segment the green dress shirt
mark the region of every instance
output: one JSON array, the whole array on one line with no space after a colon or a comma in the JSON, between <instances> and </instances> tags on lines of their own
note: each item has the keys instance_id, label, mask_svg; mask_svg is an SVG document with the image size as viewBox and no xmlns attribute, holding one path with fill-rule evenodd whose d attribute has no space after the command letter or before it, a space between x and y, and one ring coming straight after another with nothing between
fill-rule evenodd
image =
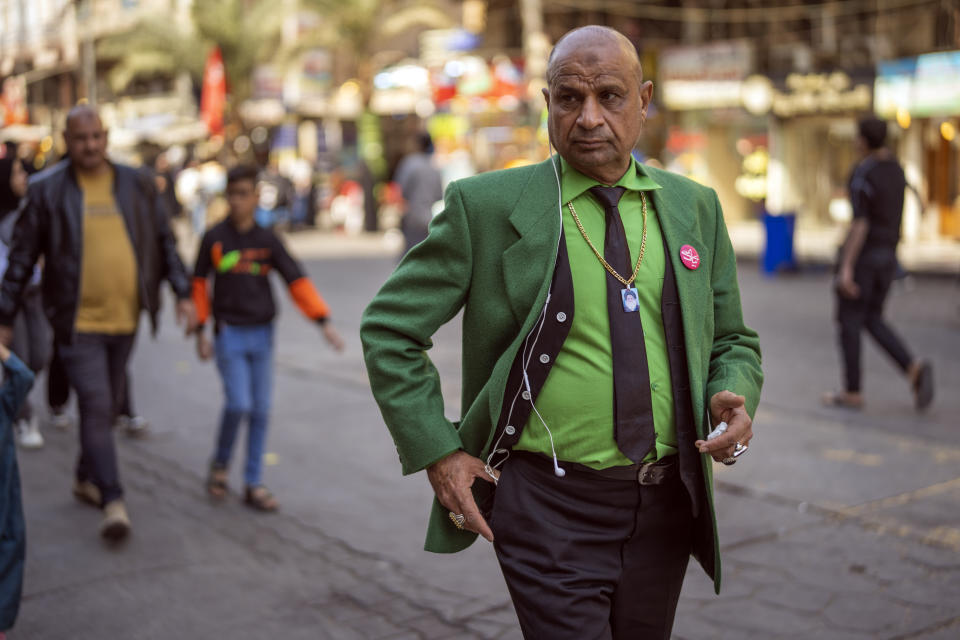
<instances>
[{"instance_id":1,"label":"green dress shirt","mask_svg":"<svg viewBox=\"0 0 960 640\"><path fill-rule=\"evenodd\" d=\"M569 334L557 356L515 449L553 455L545 423L552 433L558 459L600 469L633 463L618 449L613 436L613 374L606 286L606 271L581 234L566 203L572 203L588 237L603 256L606 224L604 209L587 190L599 183L574 169L562 161L563 228L572 274L575 310ZM671 381L661 309L661 296L665 266L665 257L660 226L651 196L647 195L647 236L644 256L634 285L637 289L649 370L656 443L646 460L658 459L678 453ZM638 171L635 160L615 186L626 187L619 207L631 255L631 265L635 265L640 249L643 230L641 192L659 189L660 185ZM629 280L630 273L620 275Z\"/></svg>"}]
</instances>

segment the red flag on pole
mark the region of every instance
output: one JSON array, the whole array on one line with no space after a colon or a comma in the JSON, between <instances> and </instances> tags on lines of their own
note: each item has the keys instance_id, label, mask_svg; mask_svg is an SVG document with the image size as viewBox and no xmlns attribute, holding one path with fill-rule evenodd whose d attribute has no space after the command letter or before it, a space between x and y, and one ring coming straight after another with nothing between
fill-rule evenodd
<instances>
[{"instance_id":1,"label":"red flag on pole","mask_svg":"<svg viewBox=\"0 0 960 640\"><path fill-rule=\"evenodd\" d=\"M219 47L215 47L210 53L207 58L204 72L201 99L201 116L211 134L216 135L223 133L223 122L226 97L226 81L225 70L221 53Z\"/></svg>"}]
</instances>

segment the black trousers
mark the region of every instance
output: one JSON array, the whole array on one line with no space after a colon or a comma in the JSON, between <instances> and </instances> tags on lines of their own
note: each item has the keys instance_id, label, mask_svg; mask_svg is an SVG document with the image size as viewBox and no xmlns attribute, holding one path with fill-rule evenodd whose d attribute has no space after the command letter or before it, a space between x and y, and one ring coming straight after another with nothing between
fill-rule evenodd
<instances>
[{"instance_id":1,"label":"black trousers","mask_svg":"<svg viewBox=\"0 0 960 640\"><path fill-rule=\"evenodd\" d=\"M125 371L134 342L134 334L115 335L78 333L71 344L59 343L56 349L70 385L77 393L80 421L80 454L76 472L77 480L90 480L100 489L103 505L123 496L120 482L112 427L125 393Z\"/></svg>"},{"instance_id":2,"label":"black trousers","mask_svg":"<svg viewBox=\"0 0 960 640\"><path fill-rule=\"evenodd\" d=\"M669 639L680 591L692 548L693 520L689 498L678 476L656 486L640 486L636 480L602 478L584 467L565 465L566 477L558 478L548 457L514 451L503 467L490 518L496 552L525 638L558 640Z\"/></svg>"},{"instance_id":3,"label":"black trousers","mask_svg":"<svg viewBox=\"0 0 960 640\"><path fill-rule=\"evenodd\" d=\"M70 389L68 379L58 352L55 345L53 351L47 373L47 398L48 406L52 409L62 410L68 402Z\"/></svg>"},{"instance_id":4,"label":"black trousers","mask_svg":"<svg viewBox=\"0 0 960 640\"><path fill-rule=\"evenodd\" d=\"M844 383L846 391L858 393L861 389L861 333L864 328L905 373L913 358L903 341L883 319L884 305L897 269L895 249L871 249L864 252L855 264L854 279L860 289L860 298L849 299L837 294L837 318L844 371Z\"/></svg>"},{"instance_id":5,"label":"black trousers","mask_svg":"<svg viewBox=\"0 0 960 640\"><path fill-rule=\"evenodd\" d=\"M48 406L53 409L62 410L68 402L70 388L66 373L55 348L50 359L47 376L47 396ZM128 370L125 377L123 398L117 415L131 417L136 415L133 407L131 374Z\"/></svg>"}]
</instances>

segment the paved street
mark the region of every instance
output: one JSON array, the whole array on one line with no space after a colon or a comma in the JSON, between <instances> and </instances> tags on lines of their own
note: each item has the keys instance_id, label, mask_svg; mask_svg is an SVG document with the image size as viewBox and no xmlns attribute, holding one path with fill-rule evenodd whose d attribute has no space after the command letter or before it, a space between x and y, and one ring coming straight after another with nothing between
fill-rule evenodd
<instances>
[{"instance_id":1,"label":"paved street","mask_svg":"<svg viewBox=\"0 0 960 640\"><path fill-rule=\"evenodd\" d=\"M430 490L423 474L401 478L396 453L366 385L357 330L360 313L395 263L385 250L378 255L313 257L306 263L348 343L344 355L333 354L284 297L277 349L277 371L266 480L283 505L277 515L251 513L239 503L240 471L234 464L231 499L218 506L207 501L202 484L222 398L214 365L200 363L173 326L169 310L156 342L141 334L132 369L137 409L154 424L151 438L133 441L119 436L120 458L135 533L122 547L107 547L95 536L100 513L75 502L69 492L76 433L46 430L47 448L20 454L29 539L27 577L21 615L10 640L212 638L520 638L514 616L490 546L482 542L456 556L437 556L421 551ZM839 384L827 272L762 278L752 263L740 267L747 322L760 330L767 378L750 453L730 469L717 465L718 500L725 571L723 595L716 597L700 568L691 564L673 637L687 640L748 638L907 639L946 640L960 637L960 428L960 288L953 279L930 278L899 285L891 299L891 318L915 349L934 360L938 397L928 414L916 416L906 384L872 345L865 348L865 409L861 414L820 408L818 394ZM432 356L443 375L449 415L457 415L459 327L447 326L437 335Z\"/></svg>"}]
</instances>

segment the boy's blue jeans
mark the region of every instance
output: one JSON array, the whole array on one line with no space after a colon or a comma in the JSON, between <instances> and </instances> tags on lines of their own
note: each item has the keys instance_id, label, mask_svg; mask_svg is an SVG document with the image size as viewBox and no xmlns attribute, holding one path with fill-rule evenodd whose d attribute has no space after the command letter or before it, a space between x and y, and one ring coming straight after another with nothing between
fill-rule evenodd
<instances>
[{"instance_id":1,"label":"boy's blue jeans","mask_svg":"<svg viewBox=\"0 0 960 640\"><path fill-rule=\"evenodd\" d=\"M233 447L241 422L245 416L249 416L249 423L244 481L247 486L260 485L263 455L265 447L272 387L273 324L249 326L236 326L222 325L215 340L215 350L217 366L223 383L225 400L213 461L215 465L226 467L229 463Z\"/></svg>"}]
</instances>

